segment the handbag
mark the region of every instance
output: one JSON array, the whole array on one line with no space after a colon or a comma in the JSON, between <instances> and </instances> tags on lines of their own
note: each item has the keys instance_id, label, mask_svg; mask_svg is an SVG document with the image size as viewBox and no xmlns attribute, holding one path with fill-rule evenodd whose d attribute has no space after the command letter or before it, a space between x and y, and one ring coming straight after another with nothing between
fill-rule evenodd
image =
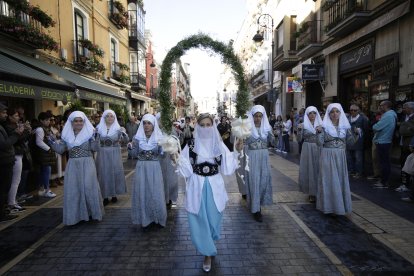
<instances>
[{"instance_id":1,"label":"handbag","mask_svg":"<svg viewBox=\"0 0 414 276\"><path fill-rule=\"evenodd\" d=\"M403 171L410 175L414 175L414 153L411 153L407 158L402 169L402 171Z\"/></svg>"}]
</instances>

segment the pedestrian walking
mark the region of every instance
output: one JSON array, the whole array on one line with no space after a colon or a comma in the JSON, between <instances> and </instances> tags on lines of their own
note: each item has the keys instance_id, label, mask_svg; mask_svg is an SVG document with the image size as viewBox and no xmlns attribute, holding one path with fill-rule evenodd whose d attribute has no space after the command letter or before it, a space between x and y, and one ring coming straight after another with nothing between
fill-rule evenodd
<instances>
[{"instance_id":1,"label":"pedestrian walking","mask_svg":"<svg viewBox=\"0 0 414 276\"><path fill-rule=\"evenodd\" d=\"M359 134L352 133L350 124L343 110L342 106L338 103L333 103L328 105L322 125L323 129L318 135L318 145L322 147L321 151L318 183L317 202L316 207L325 214L340 215L350 214L352 211L352 205L347 166L346 154L345 150L347 144L354 144Z\"/></svg>"},{"instance_id":2,"label":"pedestrian walking","mask_svg":"<svg viewBox=\"0 0 414 276\"><path fill-rule=\"evenodd\" d=\"M126 133L127 133L129 138L129 142L132 142L133 138L135 135L138 129L139 125L135 116L133 115L131 115L128 122L126 124ZM128 159L132 159L132 158L128 151Z\"/></svg>"},{"instance_id":3,"label":"pedestrian walking","mask_svg":"<svg viewBox=\"0 0 414 276\"><path fill-rule=\"evenodd\" d=\"M109 197L111 197L111 202L113 203L117 202L117 195L125 194L127 191L121 152L121 145L130 142L124 128L119 125L115 112L109 109L104 111L99 124L98 124L97 129L99 144L99 148L96 159L96 168L101 192L104 199L103 204L105 207L109 202Z\"/></svg>"},{"instance_id":4,"label":"pedestrian walking","mask_svg":"<svg viewBox=\"0 0 414 276\"><path fill-rule=\"evenodd\" d=\"M7 197L12 181L13 173L13 169L15 161L15 153L13 145L18 141L24 130L23 125L16 128L14 132L9 135L3 126L8 116L7 113L8 108L4 104L0 103L0 177L0 222L4 222L16 219L17 215L6 213L5 207L7 202Z\"/></svg>"},{"instance_id":5,"label":"pedestrian walking","mask_svg":"<svg viewBox=\"0 0 414 276\"><path fill-rule=\"evenodd\" d=\"M290 136L292 132L292 122L291 117L288 113L286 116L286 120L283 124L282 133L283 146L281 150L283 153L287 153L290 152Z\"/></svg>"},{"instance_id":6,"label":"pedestrian walking","mask_svg":"<svg viewBox=\"0 0 414 276\"><path fill-rule=\"evenodd\" d=\"M276 152L281 152L284 148L284 146L282 134L284 126L283 121L283 119L281 115L278 115L276 119L276 121L273 127L275 139L277 139Z\"/></svg>"},{"instance_id":7,"label":"pedestrian walking","mask_svg":"<svg viewBox=\"0 0 414 276\"><path fill-rule=\"evenodd\" d=\"M403 104L403 111L405 115L403 118L399 128L400 140L400 147L401 151L400 156L400 164L402 169L405 164L407 157L411 154L410 143L414 135L414 102L407 102ZM401 192L407 192L411 177L412 176L401 169L401 183L397 189L396 187L396 191Z\"/></svg>"},{"instance_id":8,"label":"pedestrian walking","mask_svg":"<svg viewBox=\"0 0 414 276\"><path fill-rule=\"evenodd\" d=\"M317 143L318 134L322 131L322 120L316 107L312 106L308 106L305 111L304 120L303 124L298 124L297 138L302 144L302 149L300 157L299 178L299 187L300 191L309 195L309 202L315 202L317 193L317 187L319 171L320 147Z\"/></svg>"},{"instance_id":9,"label":"pedestrian walking","mask_svg":"<svg viewBox=\"0 0 414 276\"><path fill-rule=\"evenodd\" d=\"M64 126L61 137L61 141L56 141L49 135L49 144L57 153L62 154L67 150L69 154L69 159L65 170L64 185L63 223L66 225L74 225L81 221L89 221L91 219L101 221L104 213L101 194L97 176L95 164L92 151L98 150L98 141L94 139L94 129L91 123L83 112L79 111L75 111L70 114Z\"/></svg>"},{"instance_id":10,"label":"pedestrian walking","mask_svg":"<svg viewBox=\"0 0 414 276\"><path fill-rule=\"evenodd\" d=\"M34 164L38 165L38 171L39 175L38 179L39 183L39 189L38 194L39 196L51 198L56 197L56 194L51 191L50 188L51 166L56 166L56 155L47 143L48 143L47 137L51 135L52 133L50 129L50 118L53 116L47 112L42 112L38 114L38 119L40 126L36 128L35 133L34 141L36 142L32 143Z\"/></svg>"},{"instance_id":11,"label":"pedestrian walking","mask_svg":"<svg viewBox=\"0 0 414 276\"><path fill-rule=\"evenodd\" d=\"M17 192L21 181L23 165L23 157L26 151L28 150L27 145L28 140L31 132L31 128L29 123L24 124L20 123L20 119L19 112L14 108L9 108L7 111L7 121L5 125L5 128L9 136L11 136L15 133L18 128L23 126L24 130L22 134L20 135L18 141L14 145L15 156L15 160L13 168L13 173L11 185L8 194L8 207L11 213L21 212L25 210L25 208L19 205L16 199Z\"/></svg>"},{"instance_id":12,"label":"pedestrian walking","mask_svg":"<svg viewBox=\"0 0 414 276\"><path fill-rule=\"evenodd\" d=\"M192 242L200 253L204 255L203 270L208 273L211 269L211 257L217 255L217 249L213 241L220 239L221 225L223 212L228 198L223 179L221 174L230 175L234 173L237 167L237 159L238 153L231 153L221 139L216 124L210 114L205 113L199 115L194 133L194 140L189 141L181 153L178 162L178 167L179 171L186 179L186 196L185 200L189 223ZM236 146L236 150L240 151L243 146L243 142L239 142Z\"/></svg>"},{"instance_id":13,"label":"pedestrian walking","mask_svg":"<svg viewBox=\"0 0 414 276\"><path fill-rule=\"evenodd\" d=\"M248 156L248 161L249 171L246 172L246 182L248 206L256 221L261 222L263 221L261 210L261 206L273 204L272 179L271 179L269 159L268 144L270 143L274 146L274 137L264 107L260 105L256 105L252 107L249 116L252 126L252 135L246 139L246 153Z\"/></svg>"},{"instance_id":14,"label":"pedestrian walking","mask_svg":"<svg viewBox=\"0 0 414 276\"><path fill-rule=\"evenodd\" d=\"M165 156L162 158L160 158L160 162L163 179L164 185L165 203L166 201L167 210L171 209L173 202L177 202L178 198L178 176L176 172L175 173L176 169L171 160L170 154L165 153ZM171 135L177 137L179 140L179 135L175 126L173 125L170 127L172 128ZM161 113L157 113L156 118L159 125L161 128L161 123L160 119L161 117Z\"/></svg>"},{"instance_id":15,"label":"pedestrian walking","mask_svg":"<svg viewBox=\"0 0 414 276\"><path fill-rule=\"evenodd\" d=\"M165 227L167 218L163 178L159 161L164 155L161 147L158 143L162 136L162 134L155 117L151 114L145 114L142 118L140 125L132 143L128 143L128 147L131 152L132 157L137 157L138 159L135 170L135 175L132 186L132 199L131 208L132 224L141 225L144 231L147 231L151 225L155 224L159 227Z\"/></svg>"},{"instance_id":16,"label":"pedestrian walking","mask_svg":"<svg viewBox=\"0 0 414 276\"><path fill-rule=\"evenodd\" d=\"M392 109L392 103L389 101L382 101L379 106L380 111L382 114L381 119L372 127L374 132L373 143L375 143L378 158L381 170L381 180L374 185L375 188L388 188L390 185L389 181L391 170L390 155L390 151L395 128L397 121L397 114Z\"/></svg>"},{"instance_id":17,"label":"pedestrian walking","mask_svg":"<svg viewBox=\"0 0 414 276\"><path fill-rule=\"evenodd\" d=\"M365 171L364 164L364 145L365 137L369 132L369 123L368 119L365 115L361 113L358 105L354 104L351 105L349 110L350 112L349 120L352 130L359 133L359 137L358 141L354 144L350 145L346 148L347 158L347 162L349 173L353 178L357 179L363 176Z\"/></svg>"},{"instance_id":18,"label":"pedestrian walking","mask_svg":"<svg viewBox=\"0 0 414 276\"><path fill-rule=\"evenodd\" d=\"M228 122L228 119L226 115L223 115L220 120L220 122L217 126L219 132L221 136L222 140L227 147L230 151L233 151L233 146L231 142L231 126Z\"/></svg>"}]
</instances>

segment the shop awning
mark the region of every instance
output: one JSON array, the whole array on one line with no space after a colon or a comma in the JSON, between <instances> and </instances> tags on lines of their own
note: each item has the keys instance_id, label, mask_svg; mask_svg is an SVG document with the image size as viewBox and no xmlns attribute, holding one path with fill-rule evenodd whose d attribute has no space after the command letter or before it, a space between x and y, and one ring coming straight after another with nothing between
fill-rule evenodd
<instances>
[{"instance_id":1,"label":"shop awning","mask_svg":"<svg viewBox=\"0 0 414 276\"><path fill-rule=\"evenodd\" d=\"M108 97L114 97L126 100L125 96L123 91L116 87L112 86L87 78L69 70L63 68L56 65L50 64L37 59L26 56L4 48L0 48L0 53L1 53L26 65L38 70L43 71L51 75L54 75L58 79L66 82L76 87L81 91L80 98L83 98L82 93L84 90L95 92L98 94L103 94Z\"/></svg>"},{"instance_id":2,"label":"shop awning","mask_svg":"<svg viewBox=\"0 0 414 276\"><path fill-rule=\"evenodd\" d=\"M0 96L9 96L22 98L45 99L67 102L71 100L74 95L75 87L66 84L27 66L4 55L0 54Z\"/></svg>"},{"instance_id":3,"label":"shop awning","mask_svg":"<svg viewBox=\"0 0 414 276\"><path fill-rule=\"evenodd\" d=\"M135 92L127 90L131 93L130 94L132 99L135 99L140 100L146 102L150 102L151 100L151 98L147 97Z\"/></svg>"}]
</instances>

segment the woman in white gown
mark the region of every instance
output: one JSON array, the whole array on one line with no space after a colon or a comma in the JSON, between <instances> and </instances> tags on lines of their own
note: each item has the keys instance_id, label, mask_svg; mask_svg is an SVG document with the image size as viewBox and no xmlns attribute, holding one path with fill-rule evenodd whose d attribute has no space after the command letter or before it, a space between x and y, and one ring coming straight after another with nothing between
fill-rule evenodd
<instances>
[{"instance_id":1,"label":"woman in white gown","mask_svg":"<svg viewBox=\"0 0 414 276\"><path fill-rule=\"evenodd\" d=\"M223 179L221 174L230 175L234 173L238 166L237 162L238 154L230 152L221 139L215 123L210 114L201 114L198 118L194 133L194 140L189 141L183 150L178 160L178 167L179 171L186 179L186 194L185 203L189 222L191 237L193 243L199 252L205 256L203 267L203 271L208 272L211 268L211 257L217 255L217 250L214 242L220 238L222 215L228 198ZM236 148L239 152L243 146L241 142L236 145Z\"/></svg>"},{"instance_id":2,"label":"woman in white gown","mask_svg":"<svg viewBox=\"0 0 414 276\"><path fill-rule=\"evenodd\" d=\"M93 138L94 134L94 128L84 113L80 111L73 111L70 115L63 129L60 142L49 140L50 145L56 153L62 154L67 150L69 153L69 159L65 170L64 185L63 223L66 225L73 225L83 220L88 222L90 218L96 220L101 220L104 213L101 194L97 176L95 164L92 151L98 150L98 142Z\"/></svg>"},{"instance_id":3,"label":"woman in white gown","mask_svg":"<svg viewBox=\"0 0 414 276\"><path fill-rule=\"evenodd\" d=\"M99 135L100 148L97 154L96 163L98 177L103 199L104 197L104 206L109 203L109 197L112 197L110 202L117 203L117 195L124 194L127 192L126 183L121 152L121 144L129 141L128 135L126 133L124 128L119 125L115 112L111 110L105 110L97 127L97 131Z\"/></svg>"},{"instance_id":4,"label":"woman in white gown","mask_svg":"<svg viewBox=\"0 0 414 276\"><path fill-rule=\"evenodd\" d=\"M328 105L322 126L324 130L318 136L318 145L322 147L321 151L319 173L318 181L317 202L316 207L325 214L340 215L350 214L352 211L352 205L346 155L345 149L347 144L352 144L356 142L358 134L352 133L350 124L339 102Z\"/></svg>"}]
</instances>

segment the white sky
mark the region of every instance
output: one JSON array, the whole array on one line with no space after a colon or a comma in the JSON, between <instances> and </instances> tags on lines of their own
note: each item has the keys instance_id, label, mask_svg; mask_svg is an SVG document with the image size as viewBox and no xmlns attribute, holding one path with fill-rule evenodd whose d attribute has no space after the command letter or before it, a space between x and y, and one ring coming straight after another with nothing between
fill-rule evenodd
<instances>
[{"instance_id":1,"label":"white sky","mask_svg":"<svg viewBox=\"0 0 414 276\"><path fill-rule=\"evenodd\" d=\"M231 39L235 39L247 12L246 7L246 0L146 0L144 3L145 16L146 24L145 28L151 30L152 38L155 48L155 58L160 65L168 51L180 41L191 35L201 32L209 35L214 39L227 43ZM191 75L191 93L196 100L201 97L208 95L215 96L218 89L218 79L223 68L219 56L215 55L211 56L204 51L196 49L191 49L182 58L183 63L190 63L189 72Z\"/></svg>"}]
</instances>

